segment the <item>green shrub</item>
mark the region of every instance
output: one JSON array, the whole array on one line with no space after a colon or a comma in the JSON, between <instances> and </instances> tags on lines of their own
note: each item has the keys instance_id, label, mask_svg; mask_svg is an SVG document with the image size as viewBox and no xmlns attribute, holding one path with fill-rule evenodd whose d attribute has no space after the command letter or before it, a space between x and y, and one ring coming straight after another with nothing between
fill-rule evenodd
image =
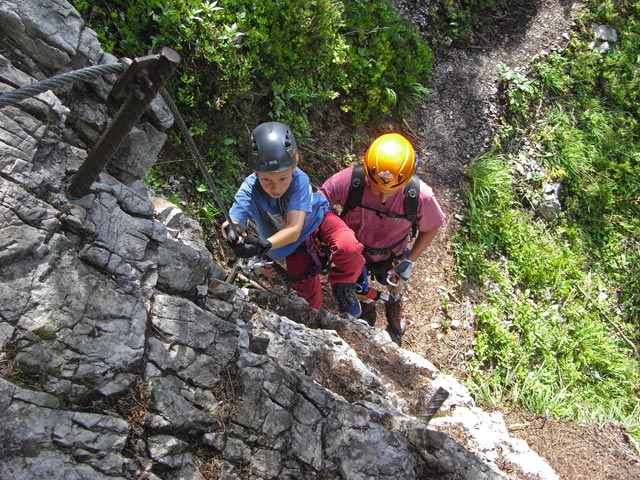
<instances>
[{"instance_id":1,"label":"green shrub","mask_svg":"<svg viewBox=\"0 0 640 480\"><path fill-rule=\"evenodd\" d=\"M417 0L421 3L427 3L426 8L429 13L429 21L424 33L433 45L451 45L468 41L473 32L483 21L483 15L499 13L509 3L505 0L446 0L425 2Z\"/></svg>"},{"instance_id":2,"label":"green shrub","mask_svg":"<svg viewBox=\"0 0 640 480\"><path fill-rule=\"evenodd\" d=\"M368 1L362 0L349 0L345 2L344 27L344 37L349 47L347 60L345 66L345 81L341 87L340 105L342 110L352 113L354 121L359 124L395 113L398 106L400 112L405 112L427 93L424 87L428 79L432 66L432 53L410 22L400 17L393 7L392 3L385 0Z\"/></svg>"},{"instance_id":3,"label":"green shrub","mask_svg":"<svg viewBox=\"0 0 640 480\"><path fill-rule=\"evenodd\" d=\"M227 125L229 117L249 116L251 124L267 117L288 122L302 138L310 133L309 114L335 104L350 113L356 121L363 122L394 114L410 105L414 98L427 93L423 86L431 69L432 57L430 49L421 39L416 28L397 14L390 0L336 2L329 0L267 0L260 2L249 0L232 0L222 3L197 0L146 0L135 2L124 0L87 2L76 0L75 4L85 19L97 32L106 49L118 55L138 56L157 46L167 45L181 53L184 60L175 89L180 103L194 110L189 120L199 118L206 127Z\"/></svg>"},{"instance_id":4,"label":"green shrub","mask_svg":"<svg viewBox=\"0 0 640 480\"><path fill-rule=\"evenodd\" d=\"M637 57L640 52L638 25L640 3L601 1L590 1L566 50L539 60L527 76L502 68L508 117L504 118L506 133L494 151L477 159L468 171L467 200L470 214L454 245L461 275L485 288L486 299L477 307L478 333L469 386L478 397L492 403L511 401L540 414L550 413L562 418L621 421L640 440L640 412L637 405L640 365L636 350L640 340L640 189L640 133L638 111ZM553 222L542 222L523 199L521 193L539 189L545 180L560 184L562 212ZM510 158L524 143L528 161L539 165L541 174L528 179L512 174ZM612 42L608 51L598 51L591 26L599 22L617 28L620 42Z\"/></svg>"}]
</instances>

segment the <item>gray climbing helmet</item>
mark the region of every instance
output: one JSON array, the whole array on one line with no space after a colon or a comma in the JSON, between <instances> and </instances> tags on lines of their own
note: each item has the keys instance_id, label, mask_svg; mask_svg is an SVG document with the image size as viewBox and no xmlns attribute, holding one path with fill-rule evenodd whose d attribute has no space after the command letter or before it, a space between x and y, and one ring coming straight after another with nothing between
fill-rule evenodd
<instances>
[{"instance_id":1,"label":"gray climbing helmet","mask_svg":"<svg viewBox=\"0 0 640 480\"><path fill-rule=\"evenodd\" d=\"M295 166L299 158L299 154L295 138L290 128L285 124L278 122L266 122L257 126L251 134L250 138L251 160L251 166L254 171L263 172L279 172Z\"/></svg>"}]
</instances>

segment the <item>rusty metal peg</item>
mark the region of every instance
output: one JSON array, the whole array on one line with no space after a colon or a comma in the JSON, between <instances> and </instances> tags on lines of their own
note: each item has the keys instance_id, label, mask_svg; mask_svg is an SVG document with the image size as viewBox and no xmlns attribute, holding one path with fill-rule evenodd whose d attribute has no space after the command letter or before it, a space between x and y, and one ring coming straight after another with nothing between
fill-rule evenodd
<instances>
[{"instance_id":1,"label":"rusty metal peg","mask_svg":"<svg viewBox=\"0 0 640 480\"><path fill-rule=\"evenodd\" d=\"M128 67L115 83L111 91L110 96L115 99L124 100L131 92L132 88L140 89L141 83L148 85L149 79L149 69L153 67L159 60L157 53L141 57L137 57L133 60L126 58L121 59L122 62L130 64Z\"/></svg>"},{"instance_id":2,"label":"rusty metal peg","mask_svg":"<svg viewBox=\"0 0 640 480\"><path fill-rule=\"evenodd\" d=\"M102 134L87 158L73 178L68 192L71 197L78 198L89 193L91 184L98 179L100 173L106 166L125 138L142 116L155 96L159 93L167 80L177 67L181 60L178 53L167 47L162 47L156 54L140 57L133 60L130 65L113 87L111 94L114 98L127 98L113 119L111 123Z\"/></svg>"},{"instance_id":3,"label":"rusty metal peg","mask_svg":"<svg viewBox=\"0 0 640 480\"><path fill-rule=\"evenodd\" d=\"M435 415L446 400L449 396L449 392L445 389L441 387L439 387L430 399L426 409L422 416L427 425Z\"/></svg>"}]
</instances>

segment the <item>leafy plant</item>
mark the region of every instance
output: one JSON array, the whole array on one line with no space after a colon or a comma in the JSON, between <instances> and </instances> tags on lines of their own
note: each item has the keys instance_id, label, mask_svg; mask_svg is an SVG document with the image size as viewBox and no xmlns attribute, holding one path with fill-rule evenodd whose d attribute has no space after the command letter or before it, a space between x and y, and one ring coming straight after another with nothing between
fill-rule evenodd
<instances>
[{"instance_id":1,"label":"leafy plant","mask_svg":"<svg viewBox=\"0 0 640 480\"><path fill-rule=\"evenodd\" d=\"M385 0L366 2L362 0L350 0L345 2L344 25L344 35L349 47L347 60L345 64L346 81L341 89L340 106L343 111L351 113L355 123L360 124L396 113L396 106L399 112L403 113L413 106L416 96L426 92L424 86L431 70L433 58L431 50L421 38L417 30L397 13L392 3Z\"/></svg>"},{"instance_id":2,"label":"leafy plant","mask_svg":"<svg viewBox=\"0 0 640 480\"><path fill-rule=\"evenodd\" d=\"M562 418L623 421L640 440L640 417L637 402L640 368L637 346L640 336L638 281L640 277L640 190L640 130L637 115L637 87L626 64L638 55L639 41L620 42L605 53L594 48L591 24L609 22L630 38L638 33L638 5L591 0L568 49L540 60L532 69L538 76L526 77L502 65L500 72L507 87L505 99L509 116L505 120L506 134L499 136L494 150L476 160L468 171L468 183L465 189L470 214L454 245L461 275L485 288L486 300L477 306L478 331L469 387L489 403L514 402L535 412L549 413ZM519 196L521 192L539 188L545 179L561 184L563 212L554 222L544 222ZM511 174L514 145L536 145L528 151L529 161L541 164L543 176L527 179ZM546 97L545 103L530 101ZM514 138L523 132L528 138Z\"/></svg>"},{"instance_id":3,"label":"leafy plant","mask_svg":"<svg viewBox=\"0 0 640 480\"><path fill-rule=\"evenodd\" d=\"M195 109L206 125L216 124L210 113L223 116L228 112L245 111L244 103L249 99L257 117L268 115L275 119L287 121L301 137L309 134L308 113L326 107L335 102L359 121L390 115L411 104L410 95L425 90L415 87L426 81L432 62L430 49L420 38L416 28L397 14L389 0L335 2L328 0L301 0L252 2L247 0L233 0L223 3L194 0L148 0L132 3L125 0L89 2L78 0L74 4L97 32L105 47L119 55L138 55L160 45L167 45L181 52L184 61L176 87L179 102Z\"/></svg>"},{"instance_id":4,"label":"leafy plant","mask_svg":"<svg viewBox=\"0 0 640 480\"><path fill-rule=\"evenodd\" d=\"M419 0L420 3L427 3L428 10L431 21L425 30L429 41L436 45L451 45L465 42L470 38L473 32L482 22L485 14L496 14L503 10L508 3L504 0L443 0L434 2Z\"/></svg>"},{"instance_id":5,"label":"leafy plant","mask_svg":"<svg viewBox=\"0 0 640 480\"><path fill-rule=\"evenodd\" d=\"M516 110L527 107L529 97L535 93L535 89L532 81L522 74L521 74L501 63L497 67L502 79L506 84L506 93L508 105L514 110Z\"/></svg>"}]
</instances>

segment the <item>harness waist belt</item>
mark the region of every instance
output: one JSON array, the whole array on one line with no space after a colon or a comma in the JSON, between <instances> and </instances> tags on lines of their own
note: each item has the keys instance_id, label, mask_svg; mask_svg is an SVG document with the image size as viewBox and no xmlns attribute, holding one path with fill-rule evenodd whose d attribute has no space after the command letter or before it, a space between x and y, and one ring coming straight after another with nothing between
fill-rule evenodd
<instances>
[{"instance_id":1,"label":"harness waist belt","mask_svg":"<svg viewBox=\"0 0 640 480\"><path fill-rule=\"evenodd\" d=\"M371 256L386 255L388 255L392 253L392 252L391 248L373 248L365 247L364 249L364 253Z\"/></svg>"},{"instance_id":2,"label":"harness waist belt","mask_svg":"<svg viewBox=\"0 0 640 480\"><path fill-rule=\"evenodd\" d=\"M371 256L384 255L388 255L392 254L394 249L404 242L407 238L402 238L396 242L392 245L388 247L380 248L375 248L369 247L365 245L364 248L364 253Z\"/></svg>"}]
</instances>

